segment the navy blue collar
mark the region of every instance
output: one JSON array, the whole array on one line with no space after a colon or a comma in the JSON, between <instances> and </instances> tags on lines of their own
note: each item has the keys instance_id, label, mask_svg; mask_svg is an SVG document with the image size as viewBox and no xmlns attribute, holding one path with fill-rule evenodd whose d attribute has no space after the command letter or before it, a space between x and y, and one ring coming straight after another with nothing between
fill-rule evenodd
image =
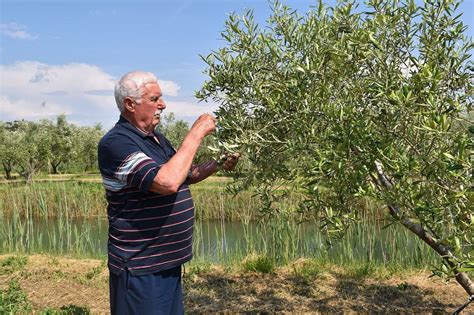
<instances>
[{"instance_id":1,"label":"navy blue collar","mask_svg":"<svg viewBox=\"0 0 474 315\"><path fill-rule=\"evenodd\" d=\"M119 122L118 120L117 124L130 131L138 135L143 138L148 138L159 137L159 133L155 130L154 132L146 133L138 128L121 115L120 114Z\"/></svg>"}]
</instances>

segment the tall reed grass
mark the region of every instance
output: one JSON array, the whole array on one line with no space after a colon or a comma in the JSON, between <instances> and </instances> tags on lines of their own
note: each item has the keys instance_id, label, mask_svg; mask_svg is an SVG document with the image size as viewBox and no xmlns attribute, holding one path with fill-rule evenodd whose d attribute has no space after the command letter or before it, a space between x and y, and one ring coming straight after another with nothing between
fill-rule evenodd
<instances>
[{"instance_id":1,"label":"tall reed grass","mask_svg":"<svg viewBox=\"0 0 474 315\"><path fill-rule=\"evenodd\" d=\"M369 263L378 266L388 267L400 270L426 268L434 264L439 258L434 251L413 235L410 231L399 225L393 225L385 229L381 223L374 220L361 222L351 226L343 239L329 243L325 234L321 232L320 222L316 221L298 224L283 217L270 222L259 224L253 222L227 223L219 221L204 221L196 225L194 236L194 257L196 261L222 263L229 265L239 264L249 256L266 257L277 265L285 265L301 258L309 258L345 266L364 265Z\"/></svg>"},{"instance_id":2,"label":"tall reed grass","mask_svg":"<svg viewBox=\"0 0 474 315\"><path fill-rule=\"evenodd\" d=\"M75 217L85 217L106 216L106 201L103 187L100 183L69 181L64 182L34 182L30 184L18 183L13 183L0 185L0 204L3 214L13 215L14 214L24 218L29 216L47 218L65 216L70 218Z\"/></svg>"},{"instance_id":3,"label":"tall reed grass","mask_svg":"<svg viewBox=\"0 0 474 315\"><path fill-rule=\"evenodd\" d=\"M43 253L65 255L71 255L80 257L103 258L105 257L107 230L104 220L99 218L78 220L62 216L51 218L20 217L16 214L9 216L0 218L0 253Z\"/></svg>"},{"instance_id":4,"label":"tall reed grass","mask_svg":"<svg viewBox=\"0 0 474 315\"><path fill-rule=\"evenodd\" d=\"M226 264L238 264L250 256L255 255L267 258L277 265L286 264L301 257L313 258L343 265L348 264L373 263L377 265L388 265L400 268L424 268L435 262L438 258L434 252L403 227L395 225L384 230L380 229L385 223L374 216L367 215L361 222L352 226L344 239L329 246L326 236L320 232L320 223L316 217L309 222L300 225L296 222L309 218L298 217L296 210L296 199L288 198L278 205L280 210L266 217L266 220L256 222L260 205L259 201L248 192L233 196L224 193L225 183L196 184L192 189L196 210L196 222L194 234L194 256L196 261L215 262ZM43 252L102 258L106 255L107 224L106 219L106 203L102 185L98 183L68 181L64 182L39 182L28 185L22 184L0 185L0 252L11 252L39 253ZM369 208L375 205L364 205Z\"/></svg>"},{"instance_id":5,"label":"tall reed grass","mask_svg":"<svg viewBox=\"0 0 474 315\"><path fill-rule=\"evenodd\" d=\"M45 218L61 217L74 218L106 217L106 210L107 206L104 189L101 183L93 182L83 182L70 180L62 182L34 182L30 184L14 183L0 185L0 214L7 215L16 215L20 217L26 217L31 216ZM257 198L252 196L250 192L244 192L236 196L224 193L225 183L203 183L191 187L194 202L197 210L196 215L198 219L214 219L239 220L244 216L250 216L255 220L260 204Z\"/></svg>"}]
</instances>

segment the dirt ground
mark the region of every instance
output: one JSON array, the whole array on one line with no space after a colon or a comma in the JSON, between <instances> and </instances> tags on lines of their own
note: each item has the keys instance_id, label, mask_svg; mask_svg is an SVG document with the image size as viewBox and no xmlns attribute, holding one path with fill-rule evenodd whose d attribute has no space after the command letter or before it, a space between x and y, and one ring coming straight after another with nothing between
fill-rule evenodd
<instances>
[{"instance_id":1,"label":"dirt ground","mask_svg":"<svg viewBox=\"0 0 474 315\"><path fill-rule=\"evenodd\" d=\"M429 272L408 272L402 276L393 276L375 279L371 277L355 278L336 267L308 275L296 272L305 261L286 267L276 269L273 273L265 274L226 269L220 266L186 267L184 278L186 313L264 313L365 314L369 313L438 314L450 313L466 301L467 295L455 282L446 283L437 278L429 278ZM108 271L103 260L74 259L41 255L32 255L27 257L27 264L19 268L0 271L0 289L4 288L13 278L17 280L31 302L33 309L37 311L47 308L57 308L70 305L86 307L94 314L108 314ZM464 314L474 314L474 306L471 305ZM0 262L11 255L0 255Z\"/></svg>"}]
</instances>

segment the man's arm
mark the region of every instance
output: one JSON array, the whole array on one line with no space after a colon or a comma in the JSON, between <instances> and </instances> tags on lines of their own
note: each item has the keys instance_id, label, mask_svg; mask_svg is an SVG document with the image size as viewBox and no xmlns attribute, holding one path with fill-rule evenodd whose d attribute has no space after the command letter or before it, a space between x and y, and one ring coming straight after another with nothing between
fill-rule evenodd
<instances>
[{"instance_id":1,"label":"man's arm","mask_svg":"<svg viewBox=\"0 0 474 315\"><path fill-rule=\"evenodd\" d=\"M168 162L161 166L150 187L150 191L157 192L163 194L169 194L176 193L181 185L185 180L191 167L194 157L203 138L215 130L215 118L208 114L202 114L196 121L191 128L190 132L186 136L182 144L176 153Z\"/></svg>"},{"instance_id":2,"label":"man's arm","mask_svg":"<svg viewBox=\"0 0 474 315\"><path fill-rule=\"evenodd\" d=\"M215 173L221 169L225 171L230 171L234 169L241 154L237 154L228 155L225 160L220 167L218 162L214 160L207 161L198 165L193 165L191 169L191 177L188 182L190 184L194 184L199 182L205 179Z\"/></svg>"},{"instance_id":3,"label":"man's arm","mask_svg":"<svg viewBox=\"0 0 474 315\"><path fill-rule=\"evenodd\" d=\"M211 160L197 165L193 165L191 169L191 177L188 181L189 184L194 184L199 182L205 179L215 173L219 170L219 166L216 160Z\"/></svg>"}]
</instances>

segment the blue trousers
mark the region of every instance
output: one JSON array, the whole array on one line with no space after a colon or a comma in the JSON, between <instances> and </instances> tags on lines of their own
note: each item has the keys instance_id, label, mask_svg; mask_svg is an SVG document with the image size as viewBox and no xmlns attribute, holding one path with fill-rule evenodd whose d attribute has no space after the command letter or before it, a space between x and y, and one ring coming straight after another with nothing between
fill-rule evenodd
<instances>
[{"instance_id":1,"label":"blue trousers","mask_svg":"<svg viewBox=\"0 0 474 315\"><path fill-rule=\"evenodd\" d=\"M119 315L138 314L143 315L160 314L184 314L183 298L181 280L181 265L173 268L151 274L140 276L132 276L128 270L124 270L120 275L110 273L109 283L110 295L110 306L112 315Z\"/></svg>"}]
</instances>

